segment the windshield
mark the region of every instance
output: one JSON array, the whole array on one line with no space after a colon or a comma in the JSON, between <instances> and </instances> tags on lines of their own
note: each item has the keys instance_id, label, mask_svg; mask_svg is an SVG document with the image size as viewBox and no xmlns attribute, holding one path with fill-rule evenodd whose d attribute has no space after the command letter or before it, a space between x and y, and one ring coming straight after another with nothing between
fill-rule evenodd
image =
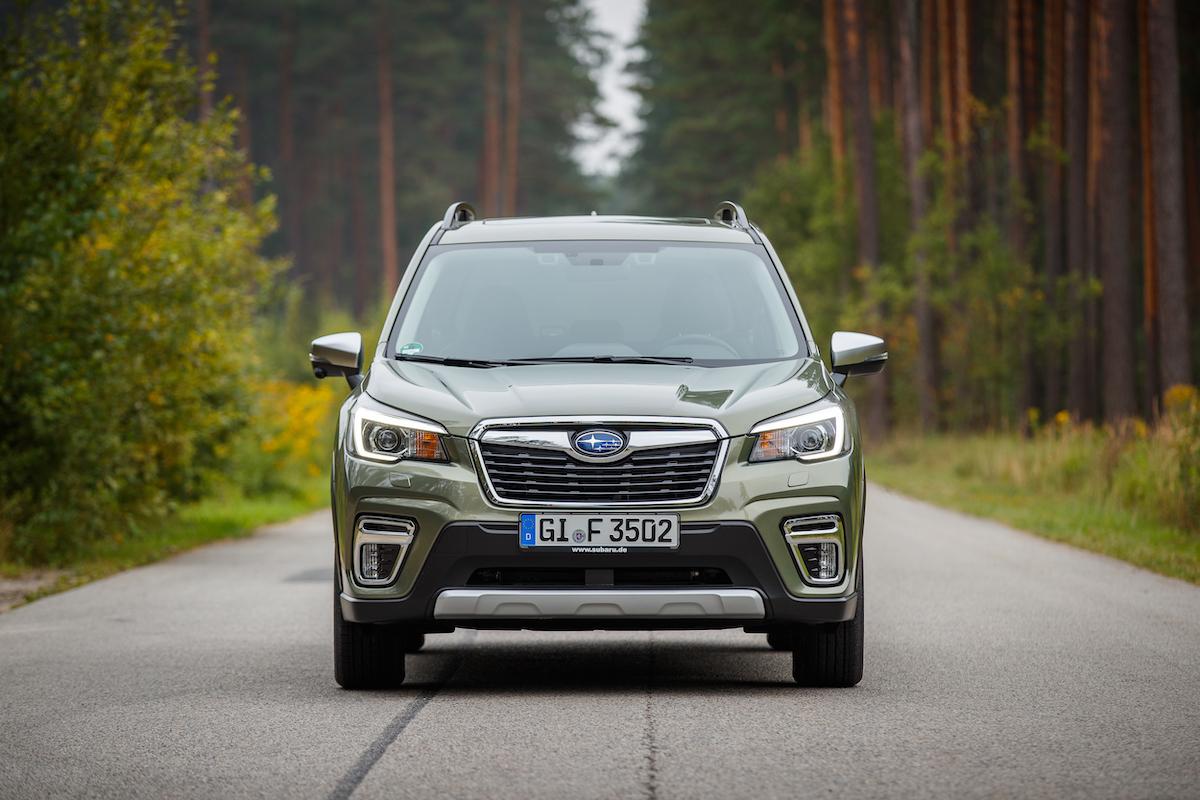
<instances>
[{"instance_id":1,"label":"windshield","mask_svg":"<svg viewBox=\"0 0 1200 800\"><path fill-rule=\"evenodd\" d=\"M510 244L464 245L434 248L424 260L406 296L390 340L389 355L400 358L504 361L517 360L647 360L714 365L789 359L806 354L798 322L777 275L760 247L662 242L523 242Z\"/></svg>"}]
</instances>

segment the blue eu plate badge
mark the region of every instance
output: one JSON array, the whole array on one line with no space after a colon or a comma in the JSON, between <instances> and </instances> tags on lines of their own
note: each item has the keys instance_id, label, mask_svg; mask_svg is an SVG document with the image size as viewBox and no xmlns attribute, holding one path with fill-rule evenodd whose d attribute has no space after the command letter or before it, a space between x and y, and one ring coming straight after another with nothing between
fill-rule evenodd
<instances>
[{"instance_id":1,"label":"blue eu plate badge","mask_svg":"<svg viewBox=\"0 0 1200 800\"><path fill-rule=\"evenodd\" d=\"M522 513L520 516L520 546L525 547L531 547L536 545L536 515L531 513Z\"/></svg>"}]
</instances>

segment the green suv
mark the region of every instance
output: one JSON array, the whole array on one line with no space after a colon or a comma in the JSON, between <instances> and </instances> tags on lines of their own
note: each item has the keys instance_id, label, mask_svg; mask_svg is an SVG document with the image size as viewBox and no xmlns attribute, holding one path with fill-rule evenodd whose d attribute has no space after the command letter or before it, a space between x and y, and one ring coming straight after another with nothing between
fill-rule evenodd
<instances>
[{"instance_id":1,"label":"green suv","mask_svg":"<svg viewBox=\"0 0 1200 800\"><path fill-rule=\"evenodd\" d=\"M878 372L888 357L881 338L839 331L832 336L827 368L777 254L739 206L726 202L712 218L570 217L477 220L471 206L456 202L421 241L397 291L366 375L358 333L338 333L314 340L309 357L316 377L344 375L353 390L341 409L331 471L335 542L334 645L336 681L346 688L390 687L404 680L406 654L421 648L427 634L465 629L742 629L766 635L770 647L792 652L794 678L800 685L853 686L861 680L863 659L863 579L864 471L855 407L841 388L848 375Z\"/></svg>"}]
</instances>

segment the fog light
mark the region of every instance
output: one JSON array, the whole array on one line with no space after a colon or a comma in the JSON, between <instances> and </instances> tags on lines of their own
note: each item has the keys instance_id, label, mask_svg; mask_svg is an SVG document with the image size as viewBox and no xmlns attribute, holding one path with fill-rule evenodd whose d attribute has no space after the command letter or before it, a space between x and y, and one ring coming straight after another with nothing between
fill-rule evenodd
<instances>
[{"instance_id":1,"label":"fog light","mask_svg":"<svg viewBox=\"0 0 1200 800\"><path fill-rule=\"evenodd\" d=\"M353 567L355 582L365 586L381 586L389 584L395 580L416 532L416 525L409 520L381 517L364 517L359 518L356 525L353 553Z\"/></svg>"},{"instance_id":2,"label":"fog light","mask_svg":"<svg viewBox=\"0 0 1200 800\"><path fill-rule=\"evenodd\" d=\"M844 550L845 536L840 515L815 515L786 519L783 525L784 533L802 577L806 583L817 585L833 585L843 580L845 555Z\"/></svg>"},{"instance_id":3,"label":"fog light","mask_svg":"<svg viewBox=\"0 0 1200 800\"><path fill-rule=\"evenodd\" d=\"M360 571L361 577L367 580L384 580L389 579L401 550L401 546L397 544L370 542L361 545L360 560Z\"/></svg>"},{"instance_id":4,"label":"fog light","mask_svg":"<svg viewBox=\"0 0 1200 800\"><path fill-rule=\"evenodd\" d=\"M820 579L830 579L836 577L837 573L837 547L836 543L830 542L823 542L818 545L818 566L814 577Z\"/></svg>"}]
</instances>

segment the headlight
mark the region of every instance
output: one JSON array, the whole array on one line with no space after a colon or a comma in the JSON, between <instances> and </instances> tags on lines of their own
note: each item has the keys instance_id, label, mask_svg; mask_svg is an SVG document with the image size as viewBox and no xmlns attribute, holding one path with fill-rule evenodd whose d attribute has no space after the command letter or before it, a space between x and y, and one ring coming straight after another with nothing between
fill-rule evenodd
<instances>
[{"instance_id":1,"label":"headlight","mask_svg":"<svg viewBox=\"0 0 1200 800\"><path fill-rule=\"evenodd\" d=\"M749 461L754 462L794 459L805 461L814 461L843 454L846 445L844 412L838 405L816 411L758 425L750 432L758 434Z\"/></svg>"},{"instance_id":2,"label":"headlight","mask_svg":"<svg viewBox=\"0 0 1200 800\"><path fill-rule=\"evenodd\" d=\"M354 452L362 458L388 463L406 460L447 461L446 452L439 433L428 423L389 415L363 408L355 408L352 417Z\"/></svg>"}]
</instances>

